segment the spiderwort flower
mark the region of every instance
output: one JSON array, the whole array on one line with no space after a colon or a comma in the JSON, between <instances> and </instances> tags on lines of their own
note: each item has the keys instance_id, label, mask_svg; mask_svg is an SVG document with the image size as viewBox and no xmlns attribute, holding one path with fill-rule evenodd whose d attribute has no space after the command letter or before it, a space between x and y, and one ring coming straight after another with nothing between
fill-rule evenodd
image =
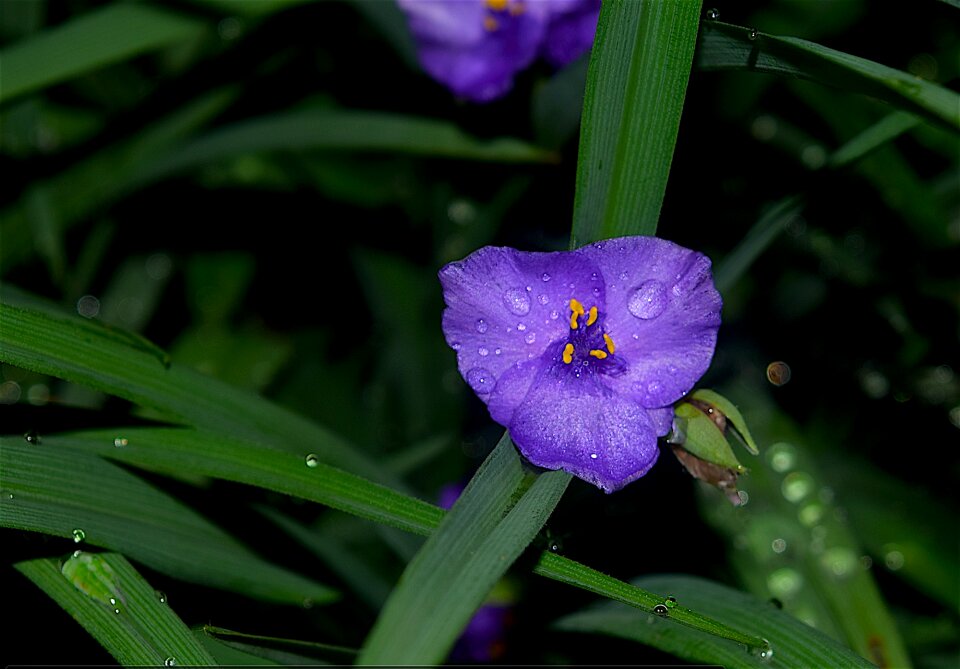
<instances>
[{"instance_id":1,"label":"spiderwort flower","mask_svg":"<svg viewBox=\"0 0 960 669\"><path fill-rule=\"evenodd\" d=\"M503 95L511 88L515 74L530 65L540 55L556 67L564 66L592 47L601 0L398 0L398 4L406 14L417 45L420 63L430 75L447 86L457 95L476 102L487 102Z\"/></svg>"},{"instance_id":2,"label":"spiderwort flower","mask_svg":"<svg viewBox=\"0 0 960 669\"><path fill-rule=\"evenodd\" d=\"M655 237L626 237L600 242L571 251L547 253L523 252L508 247L485 247L442 268L439 274L446 303L442 325L448 344L456 350L459 372L488 408L493 419L508 428L514 442L529 461L546 469L563 469L611 493L645 474L658 458L657 438L669 433L673 420L672 404L688 393L710 364L720 323L721 299L712 282L710 260L704 255Z\"/></svg>"}]
</instances>

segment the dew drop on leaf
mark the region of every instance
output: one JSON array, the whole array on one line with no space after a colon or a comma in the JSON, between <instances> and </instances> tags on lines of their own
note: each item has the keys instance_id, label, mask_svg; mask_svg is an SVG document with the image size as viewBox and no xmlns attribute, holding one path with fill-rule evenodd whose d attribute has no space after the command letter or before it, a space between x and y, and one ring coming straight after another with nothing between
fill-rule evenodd
<instances>
[{"instance_id":1,"label":"dew drop on leaf","mask_svg":"<svg viewBox=\"0 0 960 669\"><path fill-rule=\"evenodd\" d=\"M319 459L317 455L310 453L305 458L305 463L307 467L313 468L317 467L319 463Z\"/></svg>"}]
</instances>

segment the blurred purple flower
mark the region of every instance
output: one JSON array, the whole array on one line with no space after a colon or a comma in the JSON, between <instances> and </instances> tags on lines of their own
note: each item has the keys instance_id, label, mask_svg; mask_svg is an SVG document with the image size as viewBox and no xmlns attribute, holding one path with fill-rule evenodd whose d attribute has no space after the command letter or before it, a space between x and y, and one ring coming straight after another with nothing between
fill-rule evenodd
<instances>
[{"instance_id":1,"label":"blurred purple flower","mask_svg":"<svg viewBox=\"0 0 960 669\"><path fill-rule=\"evenodd\" d=\"M710 260L701 254L655 237L627 237L600 242L568 252L528 253L505 247L483 247L461 261L448 264L439 273L447 307L443 314L443 328L448 344L456 350L459 372L488 408L493 419L508 428L513 440L528 461L546 469L563 469L611 493L645 474L658 458L657 438L670 432L673 416L672 404L689 392L711 363L720 322L721 298L713 286Z\"/></svg>"},{"instance_id":2,"label":"blurred purple flower","mask_svg":"<svg viewBox=\"0 0 960 669\"><path fill-rule=\"evenodd\" d=\"M503 95L511 88L515 74L530 65L538 55L557 67L565 65L590 49L593 42L601 0L396 0L406 15L418 48L419 61L430 75L447 86L457 95L476 102L487 102Z\"/></svg>"},{"instance_id":3,"label":"blurred purple flower","mask_svg":"<svg viewBox=\"0 0 960 669\"><path fill-rule=\"evenodd\" d=\"M476 612L460 636L451 652L449 660L453 662L484 663L496 660L504 652L504 637L512 616L512 605L515 600L512 588L506 580L501 580L486 601ZM464 483L450 483L441 488L438 495L438 506L448 510L452 507L462 493L465 487Z\"/></svg>"}]
</instances>

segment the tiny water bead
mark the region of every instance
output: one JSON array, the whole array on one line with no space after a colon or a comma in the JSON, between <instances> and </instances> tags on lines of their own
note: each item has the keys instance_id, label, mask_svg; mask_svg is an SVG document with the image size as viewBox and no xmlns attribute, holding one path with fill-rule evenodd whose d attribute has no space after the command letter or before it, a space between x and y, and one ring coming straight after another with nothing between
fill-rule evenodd
<instances>
[{"instance_id":1,"label":"tiny water bead","mask_svg":"<svg viewBox=\"0 0 960 669\"><path fill-rule=\"evenodd\" d=\"M167 599L167 595L163 591L155 590L155 595L160 604L166 604L168 600Z\"/></svg>"},{"instance_id":2,"label":"tiny water bead","mask_svg":"<svg viewBox=\"0 0 960 669\"><path fill-rule=\"evenodd\" d=\"M518 288L513 288L504 292L503 296L503 300L509 311L516 315L523 316L529 313L531 307L529 298L525 290Z\"/></svg>"},{"instance_id":3,"label":"tiny water bead","mask_svg":"<svg viewBox=\"0 0 960 669\"><path fill-rule=\"evenodd\" d=\"M485 320L481 318L477 320L476 324L476 328L477 332L481 334L486 333L488 329L488 325Z\"/></svg>"},{"instance_id":4,"label":"tiny water bead","mask_svg":"<svg viewBox=\"0 0 960 669\"><path fill-rule=\"evenodd\" d=\"M72 535L74 543L80 543L84 540L86 536L84 530L77 528L72 530Z\"/></svg>"},{"instance_id":5,"label":"tiny water bead","mask_svg":"<svg viewBox=\"0 0 960 669\"><path fill-rule=\"evenodd\" d=\"M28 443L38 445L42 442L39 434L35 429L31 429L24 434L24 440Z\"/></svg>"},{"instance_id":6,"label":"tiny water bead","mask_svg":"<svg viewBox=\"0 0 960 669\"><path fill-rule=\"evenodd\" d=\"M712 20L718 20L720 15L719 10L715 8L711 8L706 11L705 15L707 19Z\"/></svg>"},{"instance_id":7,"label":"tiny water bead","mask_svg":"<svg viewBox=\"0 0 960 669\"><path fill-rule=\"evenodd\" d=\"M677 606L677 602L676 598L672 596L668 596L664 603L667 608L674 608Z\"/></svg>"},{"instance_id":8,"label":"tiny water bead","mask_svg":"<svg viewBox=\"0 0 960 669\"><path fill-rule=\"evenodd\" d=\"M319 459L317 455L310 453L305 458L305 463L307 467L312 468L316 468L319 463Z\"/></svg>"},{"instance_id":9,"label":"tiny water bead","mask_svg":"<svg viewBox=\"0 0 960 669\"><path fill-rule=\"evenodd\" d=\"M669 610L667 606L663 604L657 604L653 609L653 613L661 617L668 617L669 613Z\"/></svg>"},{"instance_id":10,"label":"tiny water bead","mask_svg":"<svg viewBox=\"0 0 960 669\"><path fill-rule=\"evenodd\" d=\"M773 648L769 642L764 639L762 645L749 648L750 654L756 657L763 662L769 662L773 658L774 652Z\"/></svg>"},{"instance_id":11,"label":"tiny water bead","mask_svg":"<svg viewBox=\"0 0 960 669\"><path fill-rule=\"evenodd\" d=\"M167 667L172 667L177 665L177 661L174 657L170 656L171 657L167 657L164 661L164 666Z\"/></svg>"},{"instance_id":12,"label":"tiny water bead","mask_svg":"<svg viewBox=\"0 0 960 669\"><path fill-rule=\"evenodd\" d=\"M651 320L661 315L667 306L666 290L661 281L654 279L646 281L632 291L628 299L628 311L635 317L642 320Z\"/></svg>"},{"instance_id":13,"label":"tiny water bead","mask_svg":"<svg viewBox=\"0 0 960 669\"><path fill-rule=\"evenodd\" d=\"M495 385L495 379L489 370L477 367L470 370L467 374L466 380L473 390L479 394L486 394L491 393Z\"/></svg>"},{"instance_id":14,"label":"tiny water bead","mask_svg":"<svg viewBox=\"0 0 960 669\"><path fill-rule=\"evenodd\" d=\"M114 440L114 446L118 448L125 447L129 444L128 439L123 437L116 437Z\"/></svg>"},{"instance_id":15,"label":"tiny water bead","mask_svg":"<svg viewBox=\"0 0 960 669\"><path fill-rule=\"evenodd\" d=\"M758 36L758 30L755 28L750 28L748 33L748 37L751 41L756 39Z\"/></svg>"}]
</instances>

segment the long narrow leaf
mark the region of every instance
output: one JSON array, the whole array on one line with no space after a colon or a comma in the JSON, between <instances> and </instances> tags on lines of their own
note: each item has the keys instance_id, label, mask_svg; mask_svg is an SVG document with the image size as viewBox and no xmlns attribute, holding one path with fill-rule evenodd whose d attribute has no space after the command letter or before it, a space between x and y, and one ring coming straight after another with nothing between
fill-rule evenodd
<instances>
[{"instance_id":1,"label":"long narrow leaf","mask_svg":"<svg viewBox=\"0 0 960 669\"><path fill-rule=\"evenodd\" d=\"M44 440L40 446L25 443L22 439L0 438L0 464L4 498L0 510L0 526L39 532L82 541L79 547L96 546L118 551L158 571L184 580L242 593L269 601L300 605L305 599L324 604L336 598L336 593L329 588L264 560L191 509L119 467L91 454L59 446L56 439Z\"/></svg>"},{"instance_id":2,"label":"long narrow leaf","mask_svg":"<svg viewBox=\"0 0 960 669\"><path fill-rule=\"evenodd\" d=\"M185 471L244 483L318 502L360 517L427 537L439 524L445 512L435 506L320 463L312 467L288 454L216 434L186 429L158 428L124 429L127 446L116 449L113 440L118 430L90 431L45 437L44 445L53 448L86 450L111 459L158 471ZM533 571L539 575L619 601L649 612L662 598L554 553L543 552ZM681 608L676 611L674 619L697 629L747 644L757 644L759 640L694 612Z\"/></svg>"},{"instance_id":3,"label":"long narrow leaf","mask_svg":"<svg viewBox=\"0 0 960 669\"><path fill-rule=\"evenodd\" d=\"M583 109L572 236L573 247L603 238L632 234L654 235L669 175L696 39L701 3L693 0L677 0L670 2L629 2L614 0L603 3L588 74Z\"/></svg>"},{"instance_id":4,"label":"long narrow leaf","mask_svg":"<svg viewBox=\"0 0 960 669\"><path fill-rule=\"evenodd\" d=\"M244 121L218 130L173 149L150 164L134 176L134 182L141 183L152 182L171 174L225 159L255 152L327 150L339 151L396 153L499 162L551 162L556 160L556 154L511 138L481 141L469 136L448 122L372 111L319 109L288 112Z\"/></svg>"},{"instance_id":5,"label":"long narrow leaf","mask_svg":"<svg viewBox=\"0 0 960 669\"><path fill-rule=\"evenodd\" d=\"M122 3L109 5L8 47L0 52L0 66L4 75L0 87L0 101L7 103L17 97L69 79L83 73L195 36L204 26L199 21L145 4Z\"/></svg>"},{"instance_id":6,"label":"long narrow leaf","mask_svg":"<svg viewBox=\"0 0 960 669\"><path fill-rule=\"evenodd\" d=\"M556 625L562 630L606 634L634 640L657 648L693 662L714 663L732 669L762 668L829 667L836 669L874 667L854 653L823 634L767 603L735 590L703 579L684 576L659 575L638 579L636 585L668 594L681 602L731 624L746 633L762 637L769 642L769 647L750 649L740 644L679 625L672 621L669 607L665 618L642 613L619 604L605 604L562 618Z\"/></svg>"},{"instance_id":7,"label":"long narrow leaf","mask_svg":"<svg viewBox=\"0 0 960 669\"><path fill-rule=\"evenodd\" d=\"M513 444L506 434L474 477L450 512L407 568L367 639L359 660L360 664L433 664L442 661L473 614L496 583L539 531L570 481L570 476L562 472L539 475L530 487Z\"/></svg>"},{"instance_id":8,"label":"long narrow leaf","mask_svg":"<svg viewBox=\"0 0 960 669\"><path fill-rule=\"evenodd\" d=\"M956 130L960 129L960 95L936 84L878 63L798 38L769 35L752 29L714 21L704 23L696 65L705 70L737 69L800 77L873 97L906 111L912 112Z\"/></svg>"},{"instance_id":9,"label":"long narrow leaf","mask_svg":"<svg viewBox=\"0 0 960 669\"><path fill-rule=\"evenodd\" d=\"M401 486L394 478L332 434L313 423L262 398L168 361L164 353L145 340L134 338L122 331L108 328L96 322L29 311L0 303L0 361L88 386L158 411L174 420L261 442L283 450L299 452L303 458L308 454L375 479L392 481L397 488Z\"/></svg>"},{"instance_id":10,"label":"long narrow leaf","mask_svg":"<svg viewBox=\"0 0 960 669\"><path fill-rule=\"evenodd\" d=\"M61 571L61 564L57 559L43 558L17 563L15 567L45 592L82 625L122 665L170 666L174 664L190 666L213 666L216 662L167 604L122 555L111 553L94 553L72 559L82 561L70 578Z\"/></svg>"}]
</instances>

